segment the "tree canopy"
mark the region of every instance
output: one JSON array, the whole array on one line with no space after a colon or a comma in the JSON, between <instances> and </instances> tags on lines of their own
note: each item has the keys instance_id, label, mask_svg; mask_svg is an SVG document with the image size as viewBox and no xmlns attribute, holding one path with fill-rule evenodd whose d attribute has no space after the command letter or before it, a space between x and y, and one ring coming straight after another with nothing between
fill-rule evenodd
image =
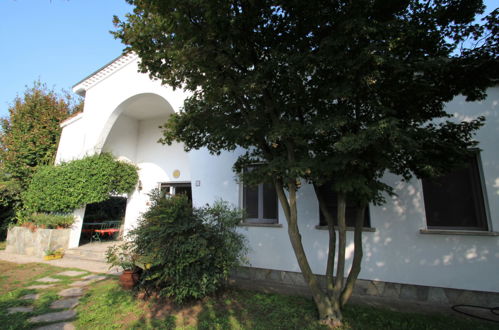
<instances>
[{"instance_id":1,"label":"tree canopy","mask_svg":"<svg viewBox=\"0 0 499 330\"><path fill-rule=\"evenodd\" d=\"M469 101L484 99L487 88L495 84L498 74L497 8L479 23L474 20L485 11L481 0L455 1L451 0L403 1L364 0L358 1L271 1L127 0L136 8L124 21L114 18L118 29L114 34L140 56L141 70L169 85L190 90L193 94L185 100L183 109L164 126L164 143L182 140L188 149L206 148L214 154L241 147L247 151L235 163L235 170L242 175L245 183L273 182L287 220L290 239L302 272L311 289L322 319L341 320L341 308L348 299L360 269L362 253L360 223L356 228L353 266L345 282L345 235L344 208L347 198L357 204L359 220L368 202L382 203L386 192L392 193L392 188L381 181L385 171L391 171L407 179L412 176L438 175L459 164L467 156L469 147L477 145L472 136L483 123L483 117L462 123L450 119L444 105L458 94L466 95ZM308 264L297 225L296 193L302 179L314 185L321 209L327 216L330 239L326 291L320 287ZM332 215L324 204L319 188L327 184L338 193L338 215ZM338 217L338 259L335 263L336 236L332 219ZM253 171L240 171L253 163L263 164Z\"/></svg>"}]
</instances>

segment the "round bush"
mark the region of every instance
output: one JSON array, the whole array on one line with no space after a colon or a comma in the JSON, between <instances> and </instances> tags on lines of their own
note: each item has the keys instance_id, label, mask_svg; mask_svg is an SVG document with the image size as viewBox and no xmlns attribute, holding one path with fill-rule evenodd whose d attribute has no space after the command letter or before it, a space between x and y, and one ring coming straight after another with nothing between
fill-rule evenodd
<instances>
[{"instance_id":1,"label":"round bush","mask_svg":"<svg viewBox=\"0 0 499 330\"><path fill-rule=\"evenodd\" d=\"M152 206L144 215L137 228L132 231L129 236L135 245L135 252L141 256L143 262L148 265L142 277L141 286L148 291L158 292L160 296L167 296L179 303L192 299L198 299L214 292L226 283L230 270L241 262L246 251L244 237L235 231L236 225L243 219L240 211L230 208L227 203L221 201L217 202L211 207L193 208L187 198L183 195L167 198L155 193L152 197Z\"/></svg>"}]
</instances>

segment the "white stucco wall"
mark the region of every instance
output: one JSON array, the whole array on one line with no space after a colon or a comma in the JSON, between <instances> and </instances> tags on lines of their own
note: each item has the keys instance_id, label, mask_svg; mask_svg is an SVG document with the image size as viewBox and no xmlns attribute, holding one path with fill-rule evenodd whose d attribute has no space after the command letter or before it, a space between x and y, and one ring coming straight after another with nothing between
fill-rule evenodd
<instances>
[{"instance_id":1,"label":"white stucco wall","mask_svg":"<svg viewBox=\"0 0 499 330\"><path fill-rule=\"evenodd\" d=\"M56 163L59 163L63 161L68 161L81 158L84 151L85 133L85 127L83 118L83 114L79 114L71 119L66 121L66 125L63 125L60 139L56 156Z\"/></svg>"},{"instance_id":2,"label":"white stucco wall","mask_svg":"<svg viewBox=\"0 0 499 330\"><path fill-rule=\"evenodd\" d=\"M139 168L139 179L142 185L142 190L135 189L128 197L124 228L128 230L134 226L141 213L147 209L148 194L150 190L157 187L159 182L172 181L190 181L188 158L181 145L164 146L156 142L161 136L160 125L166 122L168 115L179 110L187 94L182 91L163 86L157 81L151 80L147 74L138 73L137 59L117 69L86 89L84 110L76 120L69 120L63 124L62 135L57 155L57 162L81 158L86 155L103 152L110 152L120 159L135 163ZM73 226L71 236L72 248L78 241L82 225ZM174 169L180 170L181 176L177 179L170 178Z\"/></svg>"},{"instance_id":3,"label":"white stucco wall","mask_svg":"<svg viewBox=\"0 0 499 330\"><path fill-rule=\"evenodd\" d=\"M139 179L141 182L142 190L136 189L128 198L125 220L125 230L127 231L134 227L141 214L147 210L149 198L148 195L151 190L157 188L159 183L163 182L186 181L190 181L190 171L187 153L184 152L182 144L176 143L170 146L166 146L156 142L161 138L162 134L159 126L167 121L167 116L144 120L136 121L137 134L134 141L129 141L134 143L135 155L133 162L139 167ZM175 169L180 171L180 178L173 178L172 174ZM121 132L126 135L126 130ZM110 149L114 149L111 144Z\"/></svg>"},{"instance_id":4,"label":"white stucco wall","mask_svg":"<svg viewBox=\"0 0 499 330\"><path fill-rule=\"evenodd\" d=\"M394 175L386 175L385 182L396 188L397 197L389 198L385 205L378 207L370 206L371 225L376 231L363 233L364 257L359 278L392 282L463 289L499 292L499 237L485 236L432 235L420 233L420 229L426 229L425 210L421 183L417 178L406 184ZM447 106L448 112L453 113L461 120L481 115L487 116L487 122L477 135L480 144L486 192L490 211L489 228L499 232L499 88L489 89L489 97L484 102L465 103L464 98L458 97ZM225 153L218 157L212 156L205 150L190 152L192 183L199 181L200 186L193 185L193 197L196 205L211 203L219 197L239 206L239 188L231 168L239 153ZM300 271L287 234L287 225L283 212L279 209L279 222L282 228L254 227L243 227L239 230L247 236L250 247L249 259L252 267L294 271ZM327 231L316 229L319 219L318 204L311 186L303 184L298 197L299 226L306 252L314 273L324 274L327 255ZM347 255L349 263L353 255L352 232L348 233Z\"/></svg>"},{"instance_id":5,"label":"white stucco wall","mask_svg":"<svg viewBox=\"0 0 499 330\"><path fill-rule=\"evenodd\" d=\"M134 163L136 162L137 142L139 134L139 121L126 115L119 116L111 130L101 151L111 153L119 159Z\"/></svg>"}]
</instances>

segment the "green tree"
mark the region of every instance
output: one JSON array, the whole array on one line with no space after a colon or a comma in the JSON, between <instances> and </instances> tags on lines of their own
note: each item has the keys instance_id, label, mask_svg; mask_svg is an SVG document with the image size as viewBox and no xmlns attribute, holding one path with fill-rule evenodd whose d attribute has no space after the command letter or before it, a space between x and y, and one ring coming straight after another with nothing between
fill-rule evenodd
<instances>
[{"instance_id":1,"label":"green tree","mask_svg":"<svg viewBox=\"0 0 499 330\"><path fill-rule=\"evenodd\" d=\"M127 0L136 8L124 21L114 19L119 31L114 34L140 56L142 70L166 84L191 91L180 114L173 115L165 127L163 143L182 140L188 149L206 148L214 154L241 147L247 150L237 161L234 168L247 184L269 182L274 184L287 221L290 240L302 273L311 290L321 319L332 324L339 324L342 318L341 309L348 300L359 272L362 258L361 221L367 202L383 203L385 194L394 191L380 180L387 169L409 179L413 175L437 175L462 162L469 147L475 145L473 134L482 123L483 117L469 122L456 123L446 120L445 104L458 94L464 94L471 100L481 99L498 76L497 57L497 9L480 24L474 18L485 10L481 1L373 1L271 1ZM329 229L329 255L326 268L327 288L321 288L307 261L298 227L296 195L302 180L313 184ZM347 200L357 206L354 255L351 268L345 279L345 207ZM321 190L325 186L332 188L338 195L338 213L334 215L326 208ZM241 170L254 163L263 163L251 172ZM338 223L337 235L334 226L335 216Z\"/></svg>"},{"instance_id":2,"label":"green tree","mask_svg":"<svg viewBox=\"0 0 499 330\"><path fill-rule=\"evenodd\" d=\"M57 94L38 81L25 91L23 97L17 97L9 110L9 117L1 119L0 148L0 160L4 170L12 179L17 181L24 190L27 186L30 179L38 166L53 164L61 131L59 124L71 114L80 110L81 102L76 101L67 93L63 96Z\"/></svg>"}]
</instances>

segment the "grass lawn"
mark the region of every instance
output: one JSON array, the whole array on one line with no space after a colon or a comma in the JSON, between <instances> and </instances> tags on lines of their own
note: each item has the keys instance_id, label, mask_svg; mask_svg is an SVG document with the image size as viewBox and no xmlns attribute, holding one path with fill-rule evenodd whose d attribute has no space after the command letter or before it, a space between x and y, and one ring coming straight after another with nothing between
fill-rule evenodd
<instances>
[{"instance_id":1,"label":"grass lawn","mask_svg":"<svg viewBox=\"0 0 499 330\"><path fill-rule=\"evenodd\" d=\"M6 247L6 241L0 241L0 250L4 250Z\"/></svg>"},{"instance_id":2,"label":"grass lawn","mask_svg":"<svg viewBox=\"0 0 499 330\"><path fill-rule=\"evenodd\" d=\"M312 300L300 297L266 294L241 290L229 290L218 295L180 307L164 302L145 301L138 299L130 292L121 290L117 283L117 278L110 277L105 280L92 285L81 299L77 309L77 319L73 322L77 329L266 329L326 329L316 321L315 307ZM68 285L70 281L65 279L52 288L37 290L42 295L36 302L34 312L7 315L7 307L26 305L27 303L17 299L22 295L35 292L35 290L25 290L26 286L33 284L35 279L47 276L58 277L54 275L63 269L44 264L32 264L20 265L0 261L0 322L2 329L29 329L30 325L25 320L31 316L48 312L50 303L57 299L57 292ZM405 314L367 307L351 306L345 310L345 325L343 329L498 329L495 323L466 320L436 315Z\"/></svg>"}]
</instances>

